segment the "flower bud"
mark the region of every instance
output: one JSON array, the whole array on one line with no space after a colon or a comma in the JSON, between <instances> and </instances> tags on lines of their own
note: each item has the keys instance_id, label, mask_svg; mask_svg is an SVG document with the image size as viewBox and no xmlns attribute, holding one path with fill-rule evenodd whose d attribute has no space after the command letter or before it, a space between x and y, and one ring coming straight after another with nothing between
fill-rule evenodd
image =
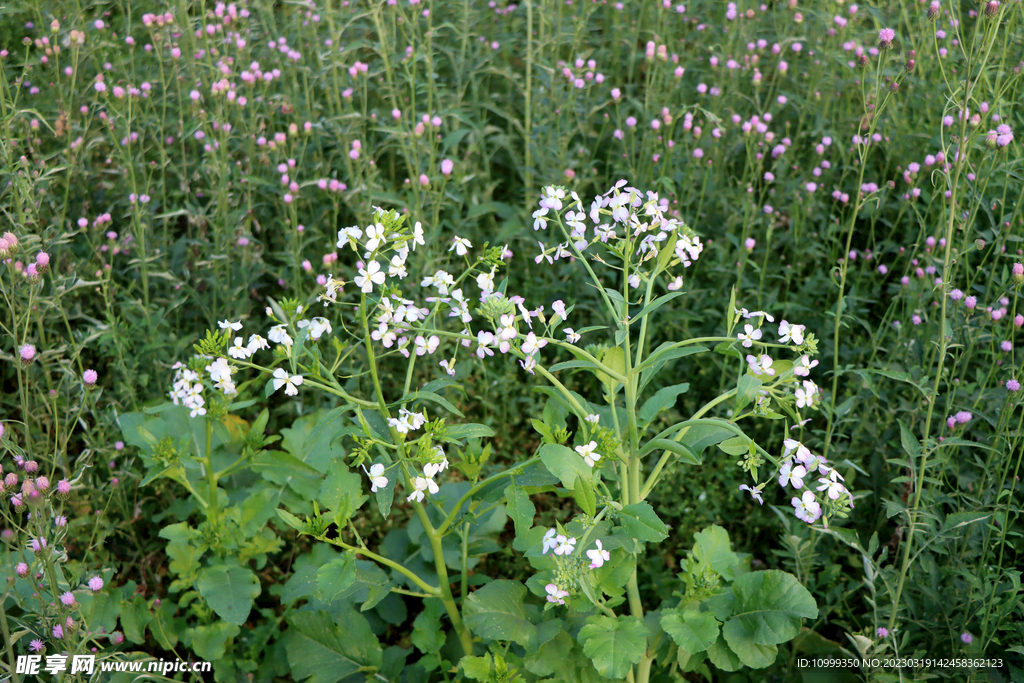
<instances>
[{"instance_id":1,"label":"flower bud","mask_svg":"<svg viewBox=\"0 0 1024 683\"><path fill-rule=\"evenodd\" d=\"M941 12L941 8L940 3L936 0L934 0L930 5L928 9L927 14L928 19L934 21L940 16Z\"/></svg>"},{"instance_id":2,"label":"flower bud","mask_svg":"<svg viewBox=\"0 0 1024 683\"><path fill-rule=\"evenodd\" d=\"M1012 268L1012 273L1011 277L1013 282L1018 285L1024 284L1024 264L1020 263L1015 263Z\"/></svg>"},{"instance_id":3,"label":"flower bud","mask_svg":"<svg viewBox=\"0 0 1024 683\"><path fill-rule=\"evenodd\" d=\"M894 93L894 94L898 92L899 88L899 83L895 81L890 84L889 88L890 92Z\"/></svg>"},{"instance_id":4,"label":"flower bud","mask_svg":"<svg viewBox=\"0 0 1024 683\"><path fill-rule=\"evenodd\" d=\"M990 0L986 5L984 12L986 16L991 17L995 16L998 13L1000 4L997 0Z\"/></svg>"},{"instance_id":5,"label":"flower bud","mask_svg":"<svg viewBox=\"0 0 1024 683\"><path fill-rule=\"evenodd\" d=\"M975 247L979 250L980 250L984 249L986 245L986 241L983 239L979 238L974 241L974 243Z\"/></svg>"}]
</instances>

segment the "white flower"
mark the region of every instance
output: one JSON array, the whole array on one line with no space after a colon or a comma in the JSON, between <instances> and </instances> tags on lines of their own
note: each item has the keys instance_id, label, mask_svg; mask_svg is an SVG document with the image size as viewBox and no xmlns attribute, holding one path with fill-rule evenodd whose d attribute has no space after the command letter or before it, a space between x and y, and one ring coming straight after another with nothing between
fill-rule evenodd
<instances>
[{"instance_id":1,"label":"white flower","mask_svg":"<svg viewBox=\"0 0 1024 683\"><path fill-rule=\"evenodd\" d=\"M563 322L567 320L567 314L564 302L561 300L556 300L552 305L552 310Z\"/></svg>"},{"instance_id":2,"label":"white flower","mask_svg":"<svg viewBox=\"0 0 1024 683\"><path fill-rule=\"evenodd\" d=\"M284 386L286 395L294 396L298 394L298 386L303 383L303 377L300 375L295 375L289 376L288 372L282 368L277 368L273 374L273 380L274 392Z\"/></svg>"},{"instance_id":3,"label":"white flower","mask_svg":"<svg viewBox=\"0 0 1024 683\"><path fill-rule=\"evenodd\" d=\"M763 499L759 488L752 488L745 484L741 484L738 490L744 491L748 491L751 495L759 504L763 505Z\"/></svg>"},{"instance_id":4,"label":"white flower","mask_svg":"<svg viewBox=\"0 0 1024 683\"><path fill-rule=\"evenodd\" d=\"M742 317L748 319L758 317L762 317L770 322L774 322L774 317L763 311L748 312L744 307L735 311L736 315L742 315Z\"/></svg>"},{"instance_id":5,"label":"white flower","mask_svg":"<svg viewBox=\"0 0 1024 683\"><path fill-rule=\"evenodd\" d=\"M293 341L286 329L286 326L282 324L271 328L268 333L269 341L289 347L293 344Z\"/></svg>"},{"instance_id":6,"label":"white flower","mask_svg":"<svg viewBox=\"0 0 1024 683\"><path fill-rule=\"evenodd\" d=\"M537 364L536 357L531 355L526 358L525 361L519 361L522 368L531 375L535 374L534 369Z\"/></svg>"},{"instance_id":7,"label":"white flower","mask_svg":"<svg viewBox=\"0 0 1024 683\"><path fill-rule=\"evenodd\" d=\"M407 277L408 273L405 267L405 257L400 251L393 256L390 262L388 273L388 277L396 277L400 279Z\"/></svg>"},{"instance_id":8,"label":"white flower","mask_svg":"<svg viewBox=\"0 0 1024 683\"><path fill-rule=\"evenodd\" d=\"M817 487L817 491L826 491L829 498L836 501L846 490L843 484L839 481L843 477L834 469L830 469L828 477L819 478L818 481L821 485Z\"/></svg>"},{"instance_id":9,"label":"white flower","mask_svg":"<svg viewBox=\"0 0 1024 683\"><path fill-rule=\"evenodd\" d=\"M226 329L230 329L233 331L240 331L242 327L241 321L235 322L231 322L227 320L217 322L219 326L222 330Z\"/></svg>"},{"instance_id":10,"label":"white flower","mask_svg":"<svg viewBox=\"0 0 1024 683\"><path fill-rule=\"evenodd\" d=\"M784 344L790 341L799 346L803 344L804 338L805 326L801 325L791 325L786 320L782 320L779 325L779 333L780 337L779 342Z\"/></svg>"},{"instance_id":11,"label":"white flower","mask_svg":"<svg viewBox=\"0 0 1024 683\"><path fill-rule=\"evenodd\" d=\"M576 538L572 537L568 538L562 535L559 535L555 538L558 544L553 551L557 555L568 555L574 550L577 540Z\"/></svg>"},{"instance_id":12,"label":"white flower","mask_svg":"<svg viewBox=\"0 0 1024 683\"><path fill-rule=\"evenodd\" d=\"M491 269L490 273L483 273L477 276L476 281L477 285L485 295L491 294L495 288L494 277L495 273L495 269Z\"/></svg>"},{"instance_id":13,"label":"white flower","mask_svg":"<svg viewBox=\"0 0 1024 683\"><path fill-rule=\"evenodd\" d=\"M675 278L672 282L667 285L667 289L670 291L675 291L680 290L683 284L683 280L681 276Z\"/></svg>"},{"instance_id":14,"label":"white flower","mask_svg":"<svg viewBox=\"0 0 1024 683\"><path fill-rule=\"evenodd\" d=\"M494 341L494 336L491 332L480 330L477 335L478 346L476 352L477 356L482 359L486 356L493 356L493 352L490 348L490 346Z\"/></svg>"},{"instance_id":15,"label":"white flower","mask_svg":"<svg viewBox=\"0 0 1024 683\"><path fill-rule=\"evenodd\" d=\"M250 353L250 355L255 353L258 350L270 348L267 340L258 334L254 334L250 336L247 347Z\"/></svg>"},{"instance_id":16,"label":"white flower","mask_svg":"<svg viewBox=\"0 0 1024 683\"><path fill-rule=\"evenodd\" d=\"M766 354L760 354L759 356L747 355L746 358L751 371L755 375L762 375L760 374L775 375L775 370L771 368L773 360Z\"/></svg>"},{"instance_id":17,"label":"white flower","mask_svg":"<svg viewBox=\"0 0 1024 683\"><path fill-rule=\"evenodd\" d=\"M572 328L566 328L562 331L566 334L567 341L571 344L575 344L580 341L581 335L573 330Z\"/></svg>"},{"instance_id":18,"label":"white flower","mask_svg":"<svg viewBox=\"0 0 1024 683\"><path fill-rule=\"evenodd\" d=\"M543 339L538 339L534 333L530 332L527 336L521 347L524 354L531 356L536 353L547 344L547 341Z\"/></svg>"},{"instance_id":19,"label":"white flower","mask_svg":"<svg viewBox=\"0 0 1024 683\"><path fill-rule=\"evenodd\" d=\"M799 489L803 487L803 479L807 473L806 469L801 464L794 467L791 461L787 461L780 470L779 484L784 487L790 484L794 489Z\"/></svg>"},{"instance_id":20,"label":"white flower","mask_svg":"<svg viewBox=\"0 0 1024 683\"><path fill-rule=\"evenodd\" d=\"M450 274L442 270L438 270L433 276L426 277L421 283L421 287L428 287L433 286L437 288L438 292L441 296L446 296L449 292L449 287L454 286L455 280Z\"/></svg>"},{"instance_id":21,"label":"white flower","mask_svg":"<svg viewBox=\"0 0 1024 683\"><path fill-rule=\"evenodd\" d=\"M808 380L804 380L802 388L797 388L795 391L796 403L798 408L811 407L813 406L813 400L817 391L817 386L812 382Z\"/></svg>"},{"instance_id":22,"label":"white flower","mask_svg":"<svg viewBox=\"0 0 1024 683\"><path fill-rule=\"evenodd\" d=\"M338 233L337 247L342 248L351 243L354 247L358 239L359 240L362 236L362 230L358 227L354 226L340 229Z\"/></svg>"},{"instance_id":23,"label":"white flower","mask_svg":"<svg viewBox=\"0 0 1024 683\"><path fill-rule=\"evenodd\" d=\"M549 529L543 538L542 549L542 554L546 555L549 551L554 549L558 544L556 537L556 529Z\"/></svg>"},{"instance_id":24,"label":"white flower","mask_svg":"<svg viewBox=\"0 0 1024 683\"><path fill-rule=\"evenodd\" d=\"M517 334L516 329L514 325L515 317L513 314L505 314L500 316L499 320L500 326L498 330L498 337L503 340L507 341L515 338Z\"/></svg>"},{"instance_id":25,"label":"white flower","mask_svg":"<svg viewBox=\"0 0 1024 683\"><path fill-rule=\"evenodd\" d=\"M592 561L590 565L590 569L600 568L606 561L610 561L610 551L603 549L602 543L599 539L595 541L596 548L586 552L586 554Z\"/></svg>"},{"instance_id":26,"label":"white flower","mask_svg":"<svg viewBox=\"0 0 1024 683\"><path fill-rule=\"evenodd\" d=\"M423 226L418 220L414 225L412 241L411 239L410 241L412 245L412 250L415 251L417 245L422 246L426 245L425 244Z\"/></svg>"},{"instance_id":27,"label":"white flower","mask_svg":"<svg viewBox=\"0 0 1024 683\"><path fill-rule=\"evenodd\" d=\"M446 372L449 376L454 377L456 373L455 366L457 360L453 357L450 361L445 359L441 360L439 364Z\"/></svg>"},{"instance_id":28,"label":"white flower","mask_svg":"<svg viewBox=\"0 0 1024 683\"><path fill-rule=\"evenodd\" d=\"M810 361L809 356L804 355L794 363L793 371L795 375L803 377L809 376L810 370L819 364L818 360Z\"/></svg>"},{"instance_id":29,"label":"white flower","mask_svg":"<svg viewBox=\"0 0 1024 683\"><path fill-rule=\"evenodd\" d=\"M366 233L367 241L365 246L368 254L369 254L377 250L386 240L384 227L378 223L366 228Z\"/></svg>"},{"instance_id":30,"label":"white flower","mask_svg":"<svg viewBox=\"0 0 1024 683\"><path fill-rule=\"evenodd\" d=\"M792 498L791 503L794 507L797 518L808 523L812 523L818 519L821 515L821 507L812 491L805 491L801 498Z\"/></svg>"},{"instance_id":31,"label":"white flower","mask_svg":"<svg viewBox=\"0 0 1024 683\"><path fill-rule=\"evenodd\" d=\"M791 452L795 451L797 460L806 464L814 457L808 448L798 441L794 439L786 439L784 442L784 449L783 458L788 457Z\"/></svg>"},{"instance_id":32,"label":"white flower","mask_svg":"<svg viewBox=\"0 0 1024 683\"><path fill-rule=\"evenodd\" d=\"M381 270L380 264L376 261L371 261L365 269L359 269L359 274L354 280L355 284L360 287L362 293L368 293L372 292L374 284L381 285L385 282L386 276Z\"/></svg>"},{"instance_id":33,"label":"white flower","mask_svg":"<svg viewBox=\"0 0 1024 683\"><path fill-rule=\"evenodd\" d=\"M415 339L416 354L419 356L426 354L433 354L440 342L439 336L433 335L428 340L421 336L417 336Z\"/></svg>"},{"instance_id":34,"label":"white flower","mask_svg":"<svg viewBox=\"0 0 1024 683\"><path fill-rule=\"evenodd\" d=\"M585 418L586 421L592 424L598 424L599 420L600 420L600 416L596 414L588 414Z\"/></svg>"},{"instance_id":35,"label":"white flower","mask_svg":"<svg viewBox=\"0 0 1024 683\"><path fill-rule=\"evenodd\" d=\"M601 459L601 455L595 452L597 447L596 441L591 441L587 444L575 447L576 452L583 457L587 465L592 468L596 465L594 464Z\"/></svg>"},{"instance_id":36,"label":"white flower","mask_svg":"<svg viewBox=\"0 0 1024 683\"><path fill-rule=\"evenodd\" d=\"M737 334L737 338L742 341L742 346L749 348L753 345L754 342L761 339L762 333L760 329L755 329L751 324L746 324L744 327L744 333Z\"/></svg>"},{"instance_id":37,"label":"white flower","mask_svg":"<svg viewBox=\"0 0 1024 683\"><path fill-rule=\"evenodd\" d=\"M381 463L373 464L368 472L366 469L364 464L363 468L370 480L371 482L371 492L375 493L380 489L385 488L389 482L388 478L384 476L385 466Z\"/></svg>"},{"instance_id":38,"label":"white flower","mask_svg":"<svg viewBox=\"0 0 1024 683\"><path fill-rule=\"evenodd\" d=\"M315 340L319 340L324 333L331 334L332 332L332 328L329 321L321 317L315 317L309 323L309 337Z\"/></svg>"},{"instance_id":39,"label":"white flower","mask_svg":"<svg viewBox=\"0 0 1024 683\"><path fill-rule=\"evenodd\" d=\"M548 208L542 208L533 212L532 217L534 218L533 229L537 231L545 229L547 226L547 220L545 217L548 212Z\"/></svg>"},{"instance_id":40,"label":"white flower","mask_svg":"<svg viewBox=\"0 0 1024 683\"><path fill-rule=\"evenodd\" d=\"M430 494L435 494L439 491L439 487L432 479L423 477L415 477L414 482L415 490L408 496L407 501L410 502L414 501L421 502L425 499L424 492L429 490Z\"/></svg>"},{"instance_id":41,"label":"white flower","mask_svg":"<svg viewBox=\"0 0 1024 683\"><path fill-rule=\"evenodd\" d=\"M467 239L456 236L453 239L453 243L449 250L450 253L453 249L460 256L465 256L472 247L472 243Z\"/></svg>"},{"instance_id":42,"label":"white flower","mask_svg":"<svg viewBox=\"0 0 1024 683\"><path fill-rule=\"evenodd\" d=\"M234 340L234 344L228 349L228 353L232 358L241 359L245 359L252 355L253 351L243 344L243 337L236 337Z\"/></svg>"},{"instance_id":43,"label":"white flower","mask_svg":"<svg viewBox=\"0 0 1024 683\"><path fill-rule=\"evenodd\" d=\"M206 371L210 374L211 380L215 382L220 382L225 380L229 380L233 371L226 358L217 358L212 364L205 367Z\"/></svg>"},{"instance_id":44,"label":"white flower","mask_svg":"<svg viewBox=\"0 0 1024 683\"><path fill-rule=\"evenodd\" d=\"M545 589L548 594L547 601L555 604L562 605L566 604L564 598L570 594L566 591L562 590L554 583L550 583L546 585Z\"/></svg>"}]
</instances>

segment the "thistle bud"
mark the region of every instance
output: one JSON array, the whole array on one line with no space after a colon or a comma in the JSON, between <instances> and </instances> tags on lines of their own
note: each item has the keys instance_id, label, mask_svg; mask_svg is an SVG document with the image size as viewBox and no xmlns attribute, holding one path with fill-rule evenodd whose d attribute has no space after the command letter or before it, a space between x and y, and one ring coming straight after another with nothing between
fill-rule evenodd
<instances>
[{"instance_id":1,"label":"thistle bud","mask_svg":"<svg viewBox=\"0 0 1024 683\"><path fill-rule=\"evenodd\" d=\"M1011 277L1013 282L1018 285L1024 284L1024 264L1020 263L1015 263L1012 268L1012 273Z\"/></svg>"},{"instance_id":2,"label":"thistle bud","mask_svg":"<svg viewBox=\"0 0 1024 683\"><path fill-rule=\"evenodd\" d=\"M865 68L869 67L870 60L866 54L861 54L858 61L860 67Z\"/></svg>"},{"instance_id":3,"label":"thistle bud","mask_svg":"<svg viewBox=\"0 0 1024 683\"><path fill-rule=\"evenodd\" d=\"M991 0L986 4L984 12L986 16L991 17L995 16L999 12L1000 3L996 0Z\"/></svg>"},{"instance_id":4,"label":"thistle bud","mask_svg":"<svg viewBox=\"0 0 1024 683\"><path fill-rule=\"evenodd\" d=\"M941 12L941 7L939 2L935 0L930 5L928 9L927 14L928 19L934 21L940 16Z\"/></svg>"},{"instance_id":5,"label":"thistle bud","mask_svg":"<svg viewBox=\"0 0 1024 683\"><path fill-rule=\"evenodd\" d=\"M899 89L899 83L895 81L890 84L889 88L890 92L895 93L897 93Z\"/></svg>"},{"instance_id":6,"label":"thistle bud","mask_svg":"<svg viewBox=\"0 0 1024 683\"><path fill-rule=\"evenodd\" d=\"M986 241L983 239L979 238L974 241L975 248L979 250L980 250L984 249L986 245Z\"/></svg>"}]
</instances>

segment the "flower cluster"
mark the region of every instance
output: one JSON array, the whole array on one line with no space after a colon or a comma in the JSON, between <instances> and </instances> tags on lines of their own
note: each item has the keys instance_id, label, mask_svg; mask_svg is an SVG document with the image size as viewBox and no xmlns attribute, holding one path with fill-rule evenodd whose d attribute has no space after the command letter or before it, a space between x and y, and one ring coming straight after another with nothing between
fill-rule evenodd
<instances>
[{"instance_id":1,"label":"flower cluster","mask_svg":"<svg viewBox=\"0 0 1024 683\"><path fill-rule=\"evenodd\" d=\"M828 517L838 514L844 506L853 509L853 498L843 483L844 477L821 456L813 454L805 445L794 439L786 439L778 479L779 485L784 489L788 487L801 494L790 499L797 518L811 524L824 516L824 523L827 528ZM745 484L738 487L742 491L747 491L760 504L764 504L762 493L767 481L753 488ZM810 489L815 485L808 480L816 478L817 483L816 490L822 495L826 508L822 506L815 491Z\"/></svg>"},{"instance_id":2,"label":"flower cluster","mask_svg":"<svg viewBox=\"0 0 1024 683\"><path fill-rule=\"evenodd\" d=\"M559 558L570 559L577 547L577 538L560 533L555 529L549 529L545 534L542 541L542 554L546 555L550 552ZM570 572L560 572L559 583L550 583L545 586L548 602L557 605L564 605L571 592L564 589L573 579ZM586 555L590 562L587 566L590 570L599 568L611 559L610 551L604 548L602 542L600 539L594 541L594 548L586 551Z\"/></svg>"}]
</instances>

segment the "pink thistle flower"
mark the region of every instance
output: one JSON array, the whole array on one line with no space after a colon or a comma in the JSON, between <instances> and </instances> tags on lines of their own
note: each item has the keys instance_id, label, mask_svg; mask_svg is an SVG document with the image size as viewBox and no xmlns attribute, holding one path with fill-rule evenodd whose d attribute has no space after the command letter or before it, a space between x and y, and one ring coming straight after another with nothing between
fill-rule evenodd
<instances>
[{"instance_id":1,"label":"pink thistle flower","mask_svg":"<svg viewBox=\"0 0 1024 683\"><path fill-rule=\"evenodd\" d=\"M98 379L98 373L92 369L88 369L83 373L82 377L85 384L90 387L95 385Z\"/></svg>"},{"instance_id":2,"label":"pink thistle flower","mask_svg":"<svg viewBox=\"0 0 1024 683\"><path fill-rule=\"evenodd\" d=\"M76 601L73 592L67 591L60 596L60 600L62 604L66 606L70 606L74 605Z\"/></svg>"},{"instance_id":3,"label":"pink thistle flower","mask_svg":"<svg viewBox=\"0 0 1024 683\"><path fill-rule=\"evenodd\" d=\"M104 582L102 578L98 576L94 576L88 580L88 585L89 589L95 592L101 591L104 586Z\"/></svg>"}]
</instances>

